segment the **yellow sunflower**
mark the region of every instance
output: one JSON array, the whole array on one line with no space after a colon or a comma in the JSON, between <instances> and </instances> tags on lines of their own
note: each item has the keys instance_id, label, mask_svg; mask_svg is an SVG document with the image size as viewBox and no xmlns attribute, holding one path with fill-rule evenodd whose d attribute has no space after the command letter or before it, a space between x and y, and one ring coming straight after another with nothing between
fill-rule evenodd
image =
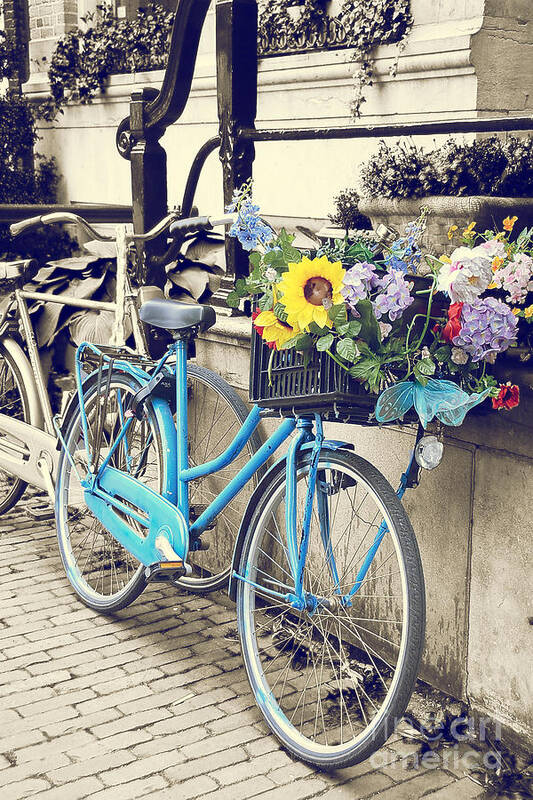
<instances>
[{"instance_id":1,"label":"yellow sunflower","mask_svg":"<svg viewBox=\"0 0 533 800\"><path fill-rule=\"evenodd\" d=\"M290 326L278 319L272 311L263 311L253 318L254 324L262 338L274 349L280 349L287 341L296 336L299 331Z\"/></svg>"},{"instance_id":2,"label":"yellow sunflower","mask_svg":"<svg viewBox=\"0 0 533 800\"><path fill-rule=\"evenodd\" d=\"M345 270L340 262L331 263L326 256L310 259L304 256L300 263L290 263L277 288L282 295L280 302L285 306L289 324L302 330L308 329L309 324L313 321L321 327L333 327L328 315L328 307L345 302L341 292Z\"/></svg>"}]
</instances>

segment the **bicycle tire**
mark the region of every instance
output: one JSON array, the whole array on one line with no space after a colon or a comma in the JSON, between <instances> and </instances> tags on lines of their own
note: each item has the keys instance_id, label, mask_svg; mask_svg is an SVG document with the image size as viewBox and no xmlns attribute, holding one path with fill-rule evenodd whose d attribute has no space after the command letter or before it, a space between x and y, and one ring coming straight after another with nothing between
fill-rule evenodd
<instances>
[{"instance_id":1,"label":"bicycle tire","mask_svg":"<svg viewBox=\"0 0 533 800\"><path fill-rule=\"evenodd\" d=\"M104 614L114 613L128 606L139 596L146 586L144 567L101 526L85 505L78 481L74 476L70 462L63 447L59 461L56 488L56 525L60 555L70 584L81 601L90 608ZM160 433L152 406L149 401L144 404L143 420L139 425L147 423L153 436L157 476L152 478L153 488L160 491L166 477L166 467ZM66 445L79 461L85 450L81 433L81 417L79 404L74 404L66 424L64 439ZM142 386L138 380L116 369L110 376L110 390L117 388L133 396ZM128 434L132 470L138 463L146 476L150 468L144 448L139 454L135 463L134 449L135 421ZM97 397L98 377L96 372L84 382L83 389L89 416L92 400ZM80 519L93 526L86 534L75 529L80 526ZM119 460L124 456L121 451L112 463L120 469L125 468ZM85 542L97 550L92 554L85 555L83 548ZM116 423L105 421L110 431L116 432ZM125 571L126 575L121 586L121 574ZM113 577L118 590L113 592ZM105 374L101 383L105 386L106 379ZM109 586L110 592L102 591Z\"/></svg>"},{"instance_id":2,"label":"bicycle tire","mask_svg":"<svg viewBox=\"0 0 533 800\"><path fill-rule=\"evenodd\" d=\"M210 548L206 551L190 552L188 560L193 566L193 574L175 581L175 585L194 594L204 594L227 587L230 575L233 547L247 503L264 470L262 467L232 502L230 509L222 512L215 522L216 528L208 533ZM219 416L217 404L221 402L227 407L219 427L224 428L224 435L216 440L210 450L206 447L200 455L199 444L196 440L197 434L207 439L208 445L211 440L202 425L203 419L196 420L203 430L197 431L194 414L189 413L189 456L191 463L198 462L195 457L198 453L201 463L212 460L225 449L248 415L249 409L234 389L217 374L206 368L195 364L187 364L189 390L192 383L209 391L214 399L206 402L205 397L199 402L211 409L216 422ZM250 458L262 445L261 437L256 429L241 454L226 470L220 470L212 476L190 482L190 501L192 507L199 499L209 501L225 487L242 462Z\"/></svg>"},{"instance_id":3,"label":"bicycle tire","mask_svg":"<svg viewBox=\"0 0 533 800\"><path fill-rule=\"evenodd\" d=\"M353 453L342 450L323 450L320 456L318 477L323 481L334 559L346 553L350 570L355 557L365 558L365 550L350 548L352 532L367 525L369 531L380 530L377 521L381 513L389 528L363 583L364 589L354 596L352 609L343 608L339 601L325 609L319 606L313 613L295 611L287 602L268 600L266 594L248 582L237 580L237 618L243 658L251 689L268 726L287 750L299 759L321 769L344 768L360 762L382 746L405 711L415 683L424 641L425 611L424 579L417 542L406 512L387 480L373 465ZM267 475L261 499L254 510L240 562L239 574L267 588L292 585L278 518L283 525L285 461ZM321 543L318 550L310 549L304 574L304 588L314 586L333 595L334 582ZM334 530L338 512L345 523L350 507L358 517L350 516L348 541ZM297 470L299 480L305 480L312 455L299 453ZM345 582L347 567L340 578L343 593L353 584L354 576ZM397 557L400 579L387 562L394 553ZM369 510L373 501L380 514L372 519ZM403 613L400 629L396 609L401 606ZM331 507L338 492L334 520ZM389 587L389 594L381 595L382 584ZM392 545L390 557L381 547ZM394 591L402 591L400 605ZM381 607L386 617L379 617ZM344 741L344 730L350 738Z\"/></svg>"},{"instance_id":4,"label":"bicycle tire","mask_svg":"<svg viewBox=\"0 0 533 800\"><path fill-rule=\"evenodd\" d=\"M7 348L3 346L4 342L0 341L0 413L6 413L31 425L29 396L24 382L23 375L16 361ZM28 485L25 481L3 470L0 470L0 514L3 514L13 508L24 493ZM4 497L4 482L7 483L7 493ZM9 476L4 481L3 475Z\"/></svg>"}]
</instances>

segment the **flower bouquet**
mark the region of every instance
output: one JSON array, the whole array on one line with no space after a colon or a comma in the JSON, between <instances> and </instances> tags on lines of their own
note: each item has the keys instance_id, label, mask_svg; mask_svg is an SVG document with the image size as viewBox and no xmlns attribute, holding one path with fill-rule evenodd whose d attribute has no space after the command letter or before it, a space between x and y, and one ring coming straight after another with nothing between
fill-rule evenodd
<instances>
[{"instance_id":1,"label":"flower bouquet","mask_svg":"<svg viewBox=\"0 0 533 800\"><path fill-rule=\"evenodd\" d=\"M406 227L405 234L382 246L363 241L334 240L314 253L299 251L286 231L277 234L261 220L248 183L236 194L229 210L239 214L230 231L250 253L250 275L237 281L227 303L235 308L245 299L252 299L254 330L252 377L252 399L269 408L326 411L326 418L377 424L419 419L424 426L435 418L448 425L461 425L467 412L490 397L494 409L510 409L519 403L519 387L499 384L490 370L497 356L520 343L530 347L533 277L532 228L512 238L516 218L506 218L502 231L486 231L477 235L473 222L461 234L459 247L439 259L422 253L419 244L426 222L427 211ZM449 231L450 241L459 235L455 225Z\"/></svg>"}]
</instances>

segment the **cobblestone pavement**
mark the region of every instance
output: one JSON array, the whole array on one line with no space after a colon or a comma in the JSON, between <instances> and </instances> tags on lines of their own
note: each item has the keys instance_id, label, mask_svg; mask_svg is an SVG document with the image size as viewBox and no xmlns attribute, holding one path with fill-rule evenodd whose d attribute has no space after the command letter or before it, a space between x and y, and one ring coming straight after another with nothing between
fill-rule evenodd
<instances>
[{"instance_id":1,"label":"cobblestone pavement","mask_svg":"<svg viewBox=\"0 0 533 800\"><path fill-rule=\"evenodd\" d=\"M62 571L52 523L37 523L16 509L0 523L0 780L2 800L36 797L40 800L130 800L137 798L184 800L207 797L211 800L240 800L257 796L264 800L345 799L377 797L381 800L413 800L427 796L434 800L465 800L479 796L481 789L466 777L461 751L450 750L427 767L406 769L406 759L418 746L395 735L372 759L342 772L327 775L290 759L263 725L248 688L235 635L235 614L228 602L179 594L173 590L150 587L134 604L113 618L100 617L77 601Z\"/></svg>"}]
</instances>

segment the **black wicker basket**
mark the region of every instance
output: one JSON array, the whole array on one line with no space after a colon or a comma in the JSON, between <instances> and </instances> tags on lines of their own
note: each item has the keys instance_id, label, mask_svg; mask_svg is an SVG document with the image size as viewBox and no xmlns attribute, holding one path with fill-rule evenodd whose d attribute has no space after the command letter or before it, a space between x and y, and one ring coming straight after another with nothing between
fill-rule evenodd
<instances>
[{"instance_id":1,"label":"black wicker basket","mask_svg":"<svg viewBox=\"0 0 533 800\"><path fill-rule=\"evenodd\" d=\"M262 407L270 409L283 416L287 416L320 413L324 420L332 422L343 422L362 425L379 425L373 416L377 396L367 392L362 385L325 353L314 352L309 363L305 367L303 355L293 349L274 351L271 369L271 383L269 379L269 364L272 351L254 329L252 333L250 372L250 400ZM418 422L417 415L413 411L404 417L404 422Z\"/></svg>"}]
</instances>

